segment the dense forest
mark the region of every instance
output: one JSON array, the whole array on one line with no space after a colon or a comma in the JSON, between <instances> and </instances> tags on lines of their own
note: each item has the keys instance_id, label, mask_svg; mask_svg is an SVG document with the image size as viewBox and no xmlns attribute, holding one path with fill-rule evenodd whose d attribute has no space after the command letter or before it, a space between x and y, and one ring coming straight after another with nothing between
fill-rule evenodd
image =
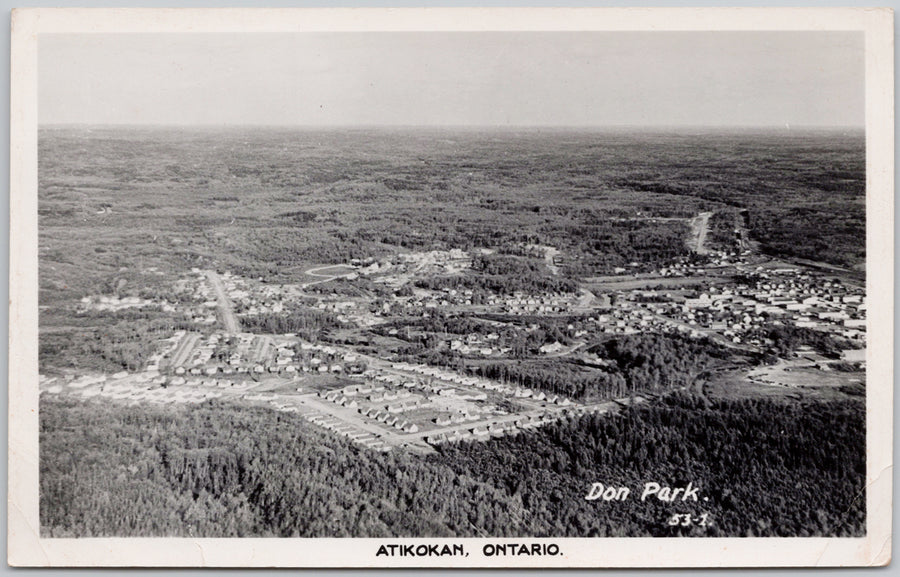
<instances>
[{"instance_id":1,"label":"dense forest","mask_svg":"<svg viewBox=\"0 0 900 577\"><path fill-rule=\"evenodd\" d=\"M492 362L478 365L475 372L481 376L526 388L544 391L580 400L589 401L596 399L625 396L634 391L619 371L606 371L583 367L565 360L538 360L540 361Z\"/></svg>"},{"instance_id":2,"label":"dense forest","mask_svg":"<svg viewBox=\"0 0 900 577\"><path fill-rule=\"evenodd\" d=\"M196 408L142 407L43 399L41 407L41 528L45 536L308 536L435 536L472 535L477 521L494 528L499 536L515 534L521 527L514 517L521 505L503 491L465 475L456 475L448 467L400 452L385 454L365 450L314 427L295 415L231 404L205 404Z\"/></svg>"},{"instance_id":3,"label":"dense forest","mask_svg":"<svg viewBox=\"0 0 900 577\"><path fill-rule=\"evenodd\" d=\"M313 427L296 415L217 402L176 409L42 398L40 410L40 517L43 536L358 536L670 536L854 536L864 534L864 402L785 403L760 400L702 402L692 397L677 395L615 415L587 416L554 424L521 435L482 443L442 445L439 454L419 458L400 451L385 454L367 451ZM641 501L638 495L644 482L699 487L699 502ZM623 503L584 500L593 481L630 487L638 494ZM671 527L666 522L673 513L709 514L709 526Z\"/></svg>"},{"instance_id":4,"label":"dense forest","mask_svg":"<svg viewBox=\"0 0 900 577\"><path fill-rule=\"evenodd\" d=\"M865 236L865 159L863 133L858 131L834 132L828 145L824 147L814 131L786 135L764 134L746 135L746 139L734 134L707 135L709 139L693 154L708 155L704 161L679 165L666 162L672 150L690 141L692 136L675 136L667 141L646 141L644 160L648 166L638 168L618 181L621 185L635 191L692 197L744 211L751 239L758 242L761 250L773 256L802 258L846 266L856 266L865 261L865 243L859 241ZM660 173L649 167L656 163L664 164L670 169ZM788 150L792 151L790 156L782 156Z\"/></svg>"},{"instance_id":5,"label":"dense forest","mask_svg":"<svg viewBox=\"0 0 900 577\"><path fill-rule=\"evenodd\" d=\"M708 222L708 233L706 241L707 246L718 250L722 250L728 252L735 252L739 249L741 236L738 228L743 224L744 218L740 210L736 209L723 209L713 213Z\"/></svg>"},{"instance_id":6,"label":"dense forest","mask_svg":"<svg viewBox=\"0 0 900 577\"><path fill-rule=\"evenodd\" d=\"M170 337L174 330L194 328L192 324L186 319L172 315L158 314L151 311L131 311L125 310L112 315L84 314L75 317L81 324L56 331L41 331L39 341L39 359L41 366L54 370L73 369L117 372L122 370L137 371L144 367L153 353L153 347L147 346L149 342Z\"/></svg>"},{"instance_id":7,"label":"dense forest","mask_svg":"<svg viewBox=\"0 0 900 577\"><path fill-rule=\"evenodd\" d=\"M168 270L213 266L243 275L292 282L308 265L387 256L410 250L500 248L534 244L554 246L563 252L562 271L576 277L604 274L634 261L647 268L688 256L686 220L700 212L746 211L746 227L764 251L777 256L799 256L839 264L859 264L864 260L865 200L865 151L863 134L825 131L784 134L733 131L696 134L526 131L500 134L444 131L353 131L105 129L41 129L39 136L39 212L41 305L52 305L78 298L114 279L152 265ZM86 172L84 157L97 159Z\"/></svg>"},{"instance_id":8,"label":"dense forest","mask_svg":"<svg viewBox=\"0 0 900 577\"><path fill-rule=\"evenodd\" d=\"M807 346L820 353L831 358L839 358L843 350L862 348L862 344L821 331L809 328L785 325L765 325L758 330L758 335L771 341L773 350L777 355L788 356L793 353L801 346Z\"/></svg>"},{"instance_id":9,"label":"dense forest","mask_svg":"<svg viewBox=\"0 0 900 577\"><path fill-rule=\"evenodd\" d=\"M587 209L571 215L573 219L547 227L547 235L568 252L578 256L565 264L564 271L573 276L590 276L599 272L611 272L614 268L629 265L636 271L648 271L669 263L676 259L686 257L690 254L685 241L688 234L688 228L685 223L638 218L619 220L612 220L607 212Z\"/></svg>"},{"instance_id":10,"label":"dense forest","mask_svg":"<svg viewBox=\"0 0 900 577\"><path fill-rule=\"evenodd\" d=\"M489 444L442 444L442 457L459 474L467 473L521 497L528 525L539 535L618 536L655 535L736 536L858 536L865 533L865 410L863 402L791 404L762 400L716 401L710 405L695 397L673 394L660 403L633 409L618 417L598 415L551 425L534 434L501 439ZM699 501L668 503L634 497L624 502L584 502L587 486L595 481L639 490L648 481L681 488L690 483L701 488ZM708 512L713 526L669 527L659 521L676 512L697 515Z\"/></svg>"},{"instance_id":11,"label":"dense forest","mask_svg":"<svg viewBox=\"0 0 900 577\"><path fill-rule=\"evenodd\" d=\"M269 313L241 316L241 327L248 332L267 334L279 334L292 333L310 341L317 341L324 331L340 327L341 324L334 315L328 312L309 308L298 307L279 313Z\"/></svg>"},{"instance_id":12,"label":"dense forest","mask_svg":"<svg viewBox=\"0 0 900 577\"><path fill-rule=\"evenodd\" d=\"M689 386L701 374L727 355L720 347L707 340L697 340L678 335L639 333L609 339L591 348L590 352L607 361L602 368L595 366L587 367L575 360L567 359L549 359L487 362L477 365L476 372L484 377L586 401L614 398L641 392L659 392Z\"/></svg>"},{"instance_id":13,"label":"dense forest","mask_svg":"<svg viewBox=\"0 0 900 577\"><path fill-rule=\"evenodd\" d=\"M644 389L653 390L687 386L718 360L729 358L729 354L718 345L708 339L695 339L678 334L637 333L607 340L595 349L597 354L614 362L633 390Z\"/></svg>"},{"instance_id":14,"label":"dense forest","mask_svg":"<svg viewBox=\"0 0 900 577\"><path fill-rule=\"evenodd\" d=\"M461 275L443 275L416 280L416 287L437 290L444 289L471 290L479 293L507 295L517 293L536 295L571 293L577 291L578 285L574 279L561 277L552 275L543 262L538 259L498 254L496 255L480 255L473 259L471 271Z\"/></svg>"}]
</instances>

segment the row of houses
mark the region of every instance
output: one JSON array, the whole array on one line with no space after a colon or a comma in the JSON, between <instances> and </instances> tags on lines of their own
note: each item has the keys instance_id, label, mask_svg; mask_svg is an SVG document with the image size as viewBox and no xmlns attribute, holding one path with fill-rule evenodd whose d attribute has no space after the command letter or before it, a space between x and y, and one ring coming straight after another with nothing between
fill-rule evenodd
<instances>
[{"instance_id":1,"label":"row of houses","mask_svg":"<svg viewBox=\"0 0 900 577\"><path fill-rule=\"evenodd\" d=\"M449 433L438 433L428 436L426 440L429 444L436 445L447 442L455 442L471 440L483 440L493 437L498 437L518 434L523 430L546 424L557 420L549 414L542 417L534 417L519 419L514 422L492 423L481 426L476 426L468 430L458 429Z\"/></svg>"},{"instance_id":2,"label":"row of houses","mask_svg":"<svg viewBox=\"0 0 900 577\"><path fill-rule=\"evenodd\" d=\"M319 391L317 395L340 406L344 406L348 408L357 408L359 404L354 395L346 395L346 388L327 391ZM427 398L417 397L413 400L403 401L384 406L388 413L399 413L429 407L433 404ZM372 402L381 402L387 400L410 399L413 395L407 391L403 391L398 393L376 394L372 394L367 397L367 401Z\"/></svg>"},{"instance_id":3,"label":"row of houses","mask_svg":"<svg viewBox=\"0 0 900 577\"><path fill-rule=\"evenodd\" d=\"M164 312L175 312L177 307L164 299L159 301L134 296L120 297L113 295L92 295L81 298L79 304L78 312L85 312L91 310L102 312L116 312L132 308L158 307Z\"/></svg>"},{"instance_id":4,"label":"row of houses","mask_svg":"<svg viewBox=\"0 0 900 577\"><path fill-rule=\"evenodd\" d=\"M360 395L368 395L374 393L381 393L385 391L385 386L374 383L362 383L364 384L349 385L341 389L341 393L348 397Z\"/></svg>"},{"instance_id":5,"label":"row of houses","mask_svg":"<svg viewBox=\"0 0 900 577\"><path fill-rule=\"evenodd\" d=\"M307 353L304 349L312 351L315 346L307 343L296 343L294 334L276 338L245 333L227 337L215 332L202 341L197 333L187 335L183 330L167 340L170 344L158 356L151 358L151 364L147 369L159 369L158 361L167 356L172 362L172 372L178 376L195 375L272 374L327 373L352 375L361 373L364 367L352 353L342 354L330 347L316 347L331 349L333 354L322 351ZM191 350L186 361L174 358L180 345Z\"/></svg>"},{"instance_id":6,"label":"row of houses","mask_svg":"<svg viewBox=\"0 0 900 577\"><path fill-rule=\"evenodd\" d=\"M525 388L515 388L512 394L517 398L530 398L537 401L544 401L562 406L568 406L572 404L571 400L562 396L553 394L548 395L542 391L536 391Z\"/></svg>"},{"instance_id":7,"label":"row of houses","mask_svg":"<svg viewBox=\"0 0 900 577\"><path fill-rule=\"evenodd\" d=\"M193 386L214 387L222 389L228 389L234 391L238 391L246 389L250 387L250 383L243 381L237 382L229 380L209 379L188 379L183 376L175 376L171 377L161 377L165 380L161 383L167 386L182 386L189 385Z\"/></svg>"},{"instance_id":8,"label":"row of houses","mask_svg":"<svg viewBox=\"0 0 900 577\"><path fill-rule=\"evenodd\" d=\"M430 398L417 397L413 399L390 404L385 406L385 409L390 413L401 413L434 407L435 404Z\"/></svg>"},{"instance_id":9,"label":"row of houses","mask_svg":"<svg viewBox=\"0 0 900 577\"><path fill-rule=\"evenodd\" d=\"M367 448L379 451L390 451L391 447L382 440L378 438L370 432L362 430L336 418L331 416L323 415L321 413L311 412L302 416L311 423L338 434L347 438L351 441Z\"/></svg>"},{"instance_id":10,"label":"row of houses","mask_svg":"<svg viewBox=\"0 0 900 577\"><path fill-rule=\"evenodd\" d=\"M375 407L365 409L361 409L360 413L367 417L395 428L405 433L415 433L420 430L417 424L393 413L389 410L385 411Z\"/></svg>"},{"instance_id":11,"label":"row of houses","mask_svg":"<svg viewBox=\"0 0 900 577\"><path fill-rule=\"evenodd\" d=\"M77 393L84 398L98 397L131 403L146 402L162 404L181 403L199 403L207 400L221 397L222 393L216 390L202 389L169 389L156 387L150 388L143 386L114 385L112 386L106 385L77 389Z\"/></svg>"},{"instance_id":12,"label":"row of houses","mask_svg":"<svg viewBox=\"0 0 900 577\"><path fill-rule=\"evenodd\" d=\"M449 433L437 433L427 436L426 440L429 444L436 445L447 442L454 442L472 440L481 440L489 438L521 433L520 432L549 424L571 415L580 415L594 413L605 413L606 409L598 407L578 407L570 409L564 409L555 413L548 413L526 416L516 419L511 422L496 423L480 426L467 430L458 429ZM440 424L448 424L443 419Z\"/></svg>"},{"instance_id":13,"label":"row of houses","mask_svg":"<svg viewBox=\"0 0 900 577\"><path fill-rule=\"evenodd\" d=\"M409 390L389 391L390 390L382 392L375 392L367 396L366 399L370 402L377 402L399 400L410 398L412 394Z\"/></svg>"},{"instance_id":14,"label":"row of houses","mask_svg":"<svg viewBox=\"0 0 900 577\"><path fill-rule=\"evenodd\" d=\"M462 412L455 412L457 413L441 414L434 418L433 421L437 426L449 426L455 424L459 424L471 421L476 421L481 419L480 416Z\"/></svg>"},{"instance_id":15,"label":"row of houses","mask_svg":"<svg viewBox=\"0 0 900 577\"><path fill-rule=\"evenodd\" d=\"M420 390L424 392L441 396L453 396L457 394L457 390L453 388L421 380L411 380L400 375L380 373L373 378L377 381L412 390ZM394 367L405 366L414 366L404 363L396 363Z\"/></svg>"},{"instance_id":16,"label":"row of houses","mask_svg":"<svg viewBox=\"0 0 900 577\"><path fill-rule=\"evenodd\" d=\"M448 370L421 364L413 364L402 362L392 364L393 368L404 371L417 373L435 378L442 381L489 390L495 391L507 394L512 394L513 390L511 387L485 379L477 377L461 375Z\"/></svg>"},{"instance_id":17,"label":"row of houses","mask_svg":"<svg viewBox=\"0 0 900 577\"><path fill-rule=\"evenodd\" d=\"M447 370L422 364L394 363L393 368L400 370L418 373L441 380L469 387L473 387L496 392L519 398L531 398L538 401L543 401L566 406L572 404L571 400L558 395L547 396L544 392L514 387L477 377L461 375ZM461 392L451 387L442 387L437 384L430 387L438 394L471 400L483 400L487 399L487 394L480 392Z\"/></svg>"},{"instance_id":18,"label":"row of houses","mask_svg":"<svg viewBox=\"0 0 900 577\"><path fill-rule=\"evenodd\" d=\"M340 406L344 406L348 408L357 408L358 404L357 400L348 397L344 395L338 390L335 390L326 392L318 391L317 395Z\"/></svg>"}]
</instances>

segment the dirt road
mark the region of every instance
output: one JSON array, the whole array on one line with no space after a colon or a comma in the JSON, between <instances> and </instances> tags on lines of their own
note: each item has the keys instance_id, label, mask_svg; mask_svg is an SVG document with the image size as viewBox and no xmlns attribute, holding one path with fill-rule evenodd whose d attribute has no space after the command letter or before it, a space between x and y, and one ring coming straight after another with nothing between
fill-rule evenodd
<instances>
[{"instance_id":1,"label":"dirt road","mask_svg":"<svg viewBox=\"0 0 900 577\"><path fill-rule=\"evenodd\" d=\"M557 255L559 255L560 251L553 247L546 247L544 254L545 264L550 271L554 275L559 275L559 268L554 264L554 260Z\"/></svg>"},{"instance_id":2,"label":"dirt road","mask_svg":"<svg viewBox=\"0 0 900 577\"><path fill-rule=\"evenodd\" d=\"M226 332L230 334L236 334L240 332L240 325L238 320L233 311L232 306L225 291L225 289L220 277L215 271L206 271L206 275L216 293L219 311Z\"/></svg>"},{"instance_id":3,"label":"dirt road","mask_svg":"<svg viewBox=\"0 0 900 577\"><path fill-rule=\"evenodd\" d=\"M318 277L322 279L301 284L301 288L306 288L318 284L327 282L350 275L354 272L353 270L347 271L340 274L322 274L318 271L324 271L333 268L342 268L346 269L346 265L328 265L324 266L316 267L304 271L304 274L314 277Z\"/></svg>"},{"instance_id":4,"label":"dirt road","mask_svg":"<svg viewBox=\"0 0 900 577\"><path fill-rule=\"evenodd\" d=\"M701 212L698 216L691 220L693 246L693 250L699 254L706 254L709 252L705 245L708 229L709 220L712 215L712 212Z\"/></svg>"}]
</instances>

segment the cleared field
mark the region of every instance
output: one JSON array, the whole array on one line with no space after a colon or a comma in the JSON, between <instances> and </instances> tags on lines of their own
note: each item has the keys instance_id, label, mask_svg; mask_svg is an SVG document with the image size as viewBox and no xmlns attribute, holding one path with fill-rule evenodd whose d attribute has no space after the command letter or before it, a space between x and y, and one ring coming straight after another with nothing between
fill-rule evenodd
<instances>
[{"instance_id":1,"label":"cleared field","mask_svg":"<svg viewBox=\"0 0 900 577\"><path fill-rule=\"evenodd\" d=\"M862 382L864 378L864 373L847 373L836 371L826 371L814 368L798 368L784 366L759 369L752 374L751 380L764 384L793 388L808 388L839 387Z\"/></svg>"},{"instance_id":2,"label":"cleared field","mask_svg":"<svg viewBox=\"0 0 900 577\"><path fill-rule=\"evenodd\" d=\"M825 371L810 367L808 362L802 361L789 366L783 365L768 367L757 367L751 370L741 369L718 375L703 385L703 392L708 398L723 399L766 398L774 399L785 398L798 399L843 400L850 398L863 398L865 373L847 373L836 371Z\"/></svg>"},{"instance_id":3,"label":"cleared field","mask_svg":"<svg viewBox=\"0 0 900 577\"><path fill-rule=\"evenodd\" d=\"M264 335L262 336L255 337L251 346L250 355L251 361L257 363L261 362L268 358L271 349L272 343L272 338Z\"/></svg>"}]
</instances>

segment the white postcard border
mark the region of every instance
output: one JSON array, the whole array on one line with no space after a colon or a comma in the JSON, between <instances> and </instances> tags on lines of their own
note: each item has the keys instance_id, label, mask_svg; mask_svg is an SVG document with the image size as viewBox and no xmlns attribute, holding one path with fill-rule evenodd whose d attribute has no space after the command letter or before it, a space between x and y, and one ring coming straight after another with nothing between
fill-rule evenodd
<instances>
[{"instance_id":1,"label":"white postcard border","mask_svg":"<svg viewBox=\"0 0 900 577\"><path fill-rule=\"evenodd\" d=\"M11 77L10 252L9 350L8 563L23 566L439 567L720 567L884 565L890 560L892 490L893 278L893 14L887 9L839 8L658 8L563 9L557 8L303 9L17 9L13 14ZM37 35L57 33L228 33L300 32L318 30L340 31L461 30L578 31L597 30L861 30L866 34L867 250L868 339L867 376L867 534L865 538L643 538L609 539L170 539L166 538L50 539L39 537L38 495L37 132ZM469 557L375 557L381 543L464 543ZM557 543L563 555L553 557L484 557L481 552L484 543Z\"/></svg>"}]
</instances>

